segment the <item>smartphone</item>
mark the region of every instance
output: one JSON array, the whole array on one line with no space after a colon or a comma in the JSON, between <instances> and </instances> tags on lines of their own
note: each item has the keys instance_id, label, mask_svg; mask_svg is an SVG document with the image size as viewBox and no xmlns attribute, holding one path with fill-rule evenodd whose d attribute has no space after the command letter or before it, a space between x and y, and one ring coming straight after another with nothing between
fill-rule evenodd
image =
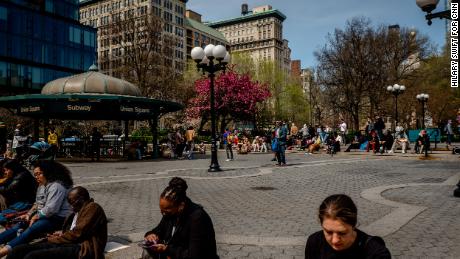
<instances>
[{"instance_id":1,"label":"smartphone","mask_svg":"<svg viewBox=\"0 0 460 259\"><path fill-rule=\"evenodd\" d=\"M156 245L157 245L157 242L151 242L146 240L142 240L144 241L138 243L138 247L139 246L143 248L151 248Z\"/></svg>"}]
</instances>

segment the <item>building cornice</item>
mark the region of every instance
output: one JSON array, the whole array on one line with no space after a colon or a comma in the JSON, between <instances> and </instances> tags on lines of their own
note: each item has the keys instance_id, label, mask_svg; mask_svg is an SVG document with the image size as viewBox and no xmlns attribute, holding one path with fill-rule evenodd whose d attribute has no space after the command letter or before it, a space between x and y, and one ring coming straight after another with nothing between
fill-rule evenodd
<instances>
[{"instance_id":1,"label":"building cornice","mask_svg":"<svg viewBox=\"0 0 460 259\"><path fill-rule=\"evenodd\" d=\"M80 0L79 2L79 6L82 7L93 4L100 2L109 1L111 0ZM180 0L181 2L186 3L189 1L187 0Z\"/></svg>"},{"instance_id":2,"label":"building cornice","mask_svg":"<svg viewBox=\"0 0 460 259\"><path fill-rule=\"evenodd\" d=\"M282 21L286 20L286 16L278 10L274 9L275 10L270 10L263 12L250 14L231 19L214 22L209 22L204 24L213 28L217 28L232 25L250 21L262 19L262 18L273 17L277 18Z\"/></svg>"}]
</instances>

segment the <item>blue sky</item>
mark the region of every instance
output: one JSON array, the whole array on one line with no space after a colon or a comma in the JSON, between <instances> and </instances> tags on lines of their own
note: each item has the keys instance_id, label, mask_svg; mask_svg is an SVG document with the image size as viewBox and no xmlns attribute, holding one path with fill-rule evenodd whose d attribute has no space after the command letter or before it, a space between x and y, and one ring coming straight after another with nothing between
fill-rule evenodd
<instances>
[{"instance_id":1,"label":"blue sky","mask_svg":"<svg viewBox=\"0 0 460 259\"><path fill-rule=\"evenodd\" d=\"M445 41L445 20L435 19L432 25L428 26L424 17L425 15L413 0L287 0L205 0L189 0L186 7L201 14L203 21L217 21L240 16L242 3L247 3L250 10L257 6L268 4L284 13L287 17L283 24L284 36L288 41L292 51L291 58L301 60L302 68L314 66L316 62L313 52L326 44L326 37L328 33L333 33L335 28L343 28L347 20L357 16L362 16L370 18L374 27L381 24L388 25L398 24L402 27L415 28L422 34L428 36L433 43L441 48ZM435 12L444 10L444 0L441 0Z\"/></svg>"}]
</instances>

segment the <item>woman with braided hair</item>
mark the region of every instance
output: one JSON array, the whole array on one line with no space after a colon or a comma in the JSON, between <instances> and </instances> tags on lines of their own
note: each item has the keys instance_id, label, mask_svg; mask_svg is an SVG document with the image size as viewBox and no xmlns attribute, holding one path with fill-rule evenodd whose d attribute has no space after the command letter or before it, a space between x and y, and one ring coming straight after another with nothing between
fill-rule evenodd
<instances>
[{"instance_id":1,"label":"woman with braided hair","mask_svg":"<svg viewBox=\"0 0 460 259\"><path fill-rule=\"evenodd\" d=\"M142 257L144 259L154 258L171 259L218 259L216 248L215 234L212 221L206 212L203 207L193 202L187 197L186 192L188 186L185 180L175 176L161 194L159 204L161 212L163 216L158 226L145 234L142 246L144 249Z\"/></svg>"}]
</instances>

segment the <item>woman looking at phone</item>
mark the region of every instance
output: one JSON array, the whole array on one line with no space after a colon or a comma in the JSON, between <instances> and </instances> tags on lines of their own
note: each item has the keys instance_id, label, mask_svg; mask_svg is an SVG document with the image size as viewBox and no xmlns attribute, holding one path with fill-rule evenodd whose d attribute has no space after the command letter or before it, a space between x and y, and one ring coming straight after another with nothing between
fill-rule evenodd
<instances>
[{"instance_id":1,"label":"woman looking at phone","mask_svg":"<svg viewBox=\"0 0 460 259\"><path fill-rule=\"evenodd\" d=\"M384 259L391 258L390 252L388 251L382 238L375 236L371 236L363 232L356 228L357 222L357 207L349 196L342 194L336 194L328 197L322 202L319 208L319 219L323 230L310 235L306 244L305 255L305 259L327 258L342 259L340 258L368 259L375 258Z\"/></svg>"},{"instance_id":2,"label":"woman looking at phone","mask_svg":"<svg viewBox=\"0 0 460 259\"><path fill-rule=\"evenodd\" d=\"M144 251L142 257L144 259L155 258L161 258L180 259L184 258L207 259L217 259L216 244L215 235L211 218L201 206L192 202L186 195L187 185L184 179L174 176L160 196L160 210L163 216L158 226L145 234L143 247Z\"/></svg>"}]
</instances>

